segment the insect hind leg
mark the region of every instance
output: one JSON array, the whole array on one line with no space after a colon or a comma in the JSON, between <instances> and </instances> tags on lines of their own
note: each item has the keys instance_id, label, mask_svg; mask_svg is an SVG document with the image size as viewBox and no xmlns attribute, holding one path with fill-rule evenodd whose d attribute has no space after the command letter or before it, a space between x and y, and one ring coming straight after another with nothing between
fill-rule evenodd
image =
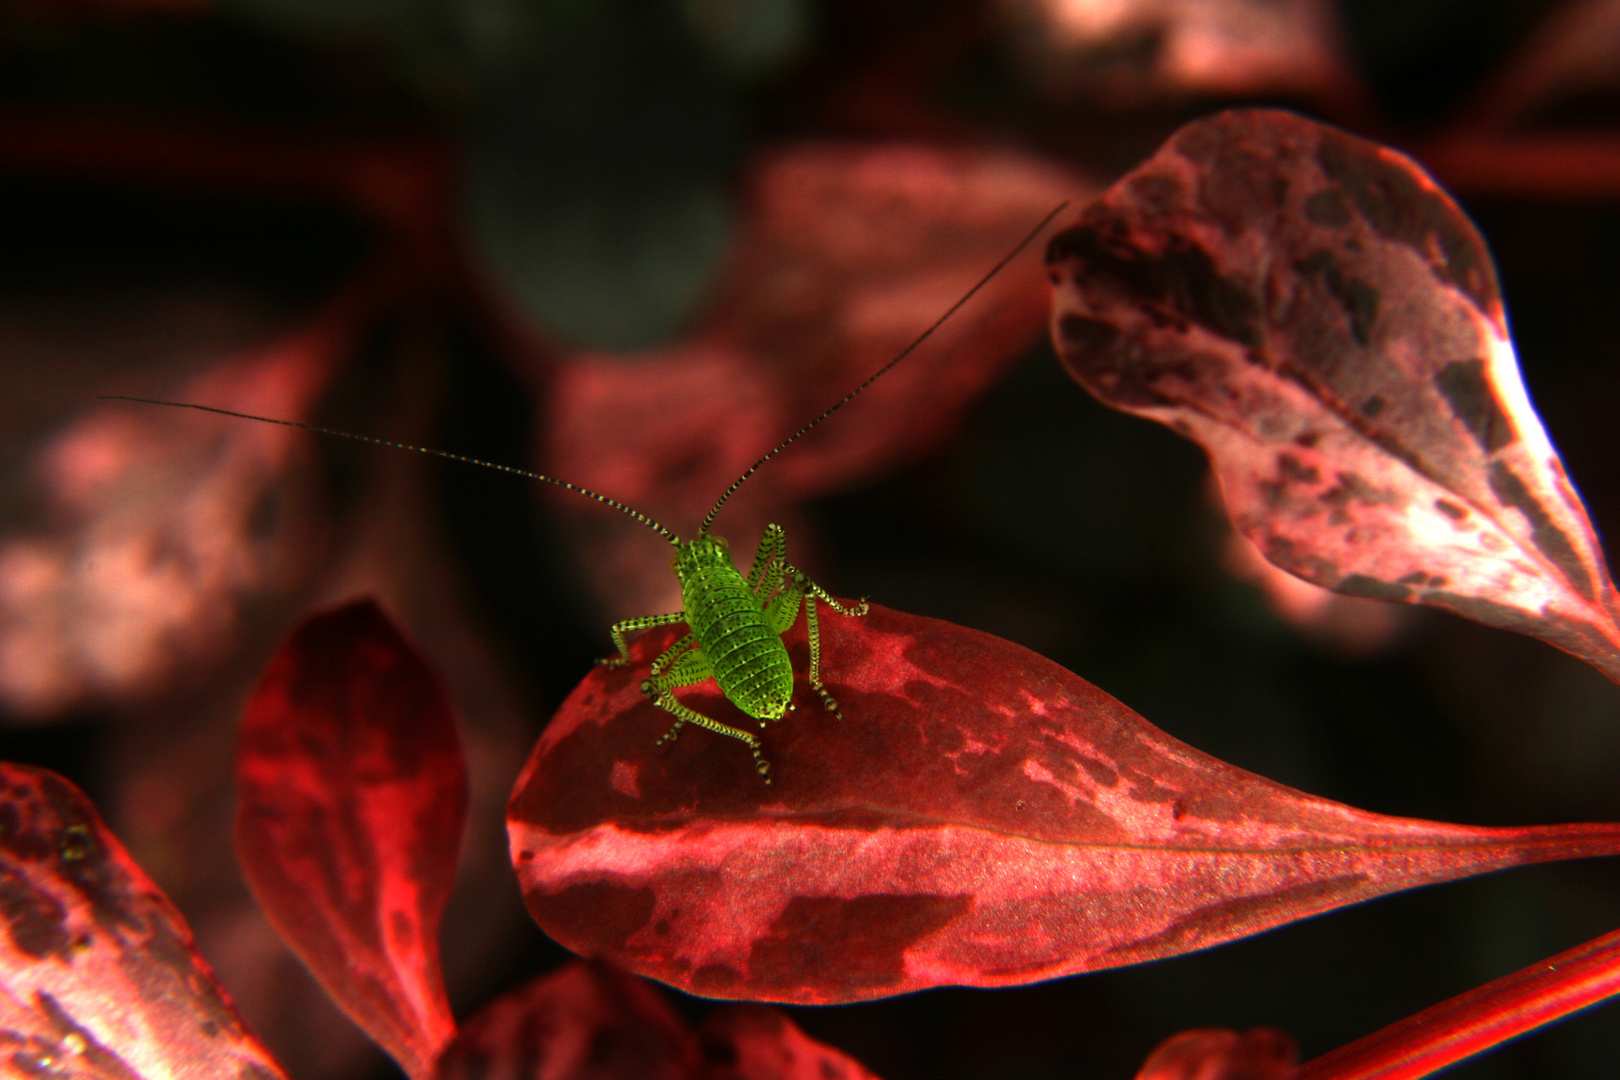
<instances>
[{"instance_id":1,"label":"insect hind leg","mask_svg":"<svg viewBox=\"0 0 1620 1080\"><path fill-rule=\"evenodd\" d=\"M713 676L712 667L702 651L694 647L678 656L664 672L655 670L662 664L669 662L670 654L679 649L686 639L654 661L655 669L652 676L642 682L640 689L649 700L674 716L676 721L656 742L659 747L676 739L685 724L691 723L716 733L738 739L749 746L754 759L756 771L766 784L770 784L770 765L763 755L761 744L757 736L708 717L681 703L673 694L673 689L699 683Z\"/></svg>"},{"instance_id":2,"label":"insect hind leg","mask_svg":"<svg viewBox=\"0 0 1620 1080\"><path fill-rule=\"evenodd\" d=\"M822 698L824 706L835 718L842 719L841 710L836 700L824 686L821 679L821 644L817 605L820 600L839 614L852 617L864 616L870 608L864 598L855 606L846 606L834 598L818 585L811 581L797 568L784 563L784 570L790 583L783 595L796 594L789 617L789 623L797 615L798 595L802 595L806 619L810 661L808 675L811 686Z\"/></svg>"}]
</instances>

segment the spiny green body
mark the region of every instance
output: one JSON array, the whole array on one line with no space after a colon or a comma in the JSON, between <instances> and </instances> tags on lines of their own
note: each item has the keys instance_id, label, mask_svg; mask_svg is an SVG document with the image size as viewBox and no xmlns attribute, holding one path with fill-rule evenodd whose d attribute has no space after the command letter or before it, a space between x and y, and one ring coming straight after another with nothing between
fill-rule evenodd
<instances>
[{"instance_id":1,"label":"spiny green body","mask_svg":"<svg viewBox=\"0 0 1620 1080\"><path fill-rule=\"evenodd\" d=\"M759 598L737 569L722 539L701 538L681 545L673 565L682 587L682 601L687 623L712 669L715 680L727 698L750 716L763 721L781 719L792 697L794 677L789 656L779 632L770 624Z\"/></svg>"},{"instance_id":2,"label":"spiny green body","mask_svg":"<svg viewBox=\"0 0 1620 1080\"><path fill-rule=\"evenodd\" d=\"M782 636L804 607L810 651L809 681L831 713L840 716L837 702L821 683L818 601L847 616L865 615L867 604L845 607L785 560L785 532L774 523L765 530L749 574L745 579L732 560L725 539L702 534L690 541L674 541L676 552L672 567L682 587L683 611L627 620L614 625L611 633L619 654L602 662L620 667L629 659L625 633L660 625L685 622L690 631L652 662L640 689L650 700L677 718L659 744L673 740L687 722L741 740L751 748L758 773L769 783L769 768L756 735L696 712L676 699L672 690L714 678L725 696L763 727L793 708L794 673Z\"/></svg>"}]
</instances>

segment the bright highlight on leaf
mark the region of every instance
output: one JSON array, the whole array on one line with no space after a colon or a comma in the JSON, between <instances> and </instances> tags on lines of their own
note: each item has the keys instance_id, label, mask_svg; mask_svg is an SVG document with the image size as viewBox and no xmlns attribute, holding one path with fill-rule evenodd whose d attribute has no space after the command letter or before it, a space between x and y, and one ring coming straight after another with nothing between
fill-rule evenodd
<instances>
[{"instance_id":1,"label":"bright highlight on leaf","mask_svg":"<svg viewBox=\"0 0 1620 1080\"><path fill-rule=\"evenodd\" d=\"M1235 525L1274 563L1316 584L1354 595L1435 605L1482 622L1538 636L1620 679L1620 607L1596 535L1525 393L1508 332L1494 267L1482 239L1463 213L1420 167L1400 153L1289 113L1241 109L1189 124L1049 243L1055 344L1067 369L1106 404L1163 422L1207 449Z\"/></svg>"},{"instance_id":2,"label":"bright highlight on leaf","mask_svg":"<svg viewBox=\"0 0 1620 1080\"><path fill-rule=\"evenodd\" d=\"M0 763L0 970L0 1069L8 1076L118 1080L231 1077L241 1080L279 1080L281 1070L242 1022L195 946L186 922L108 831L85 795L56 774L28 766Z\"/></svg>"},{"instance_id":3,"label":"bright highlight on leaf","mask_svg":"<svg viewBox=\"0 0 1620 1080\"><path fill-rule=\"evenodd\" d=\"M941 985L1015 985L1190 952L1389 892L1527 863L1620 851L1620 825L1482 829L1373 815L1278 785L1180 744L1089 683L1026 649L987 634L874 606L866 619L824 622L823 647L838 660L828 686L843 705L844 721L827 717L801 685L795 722L765 732L777 786L747 784L745 748L728 757L706 741L683 738L662 752L653 747L667 722L638 691L636 669L672 641L679 628L647 632L635 643L630 669L594 671L561 707L522 774L508 811L512 856L532 914L549 934L569 947L699 994L811 1004L864 1000ZM693 687L687 700L727 722L746 722L715 690ZM786 637L796 667L805 664L803 631Z\"/></svg>"},{"instance_id":4,"label":"bright highlight on leaf","mask_svg":"<svg viewBox=\"0 0 1620 1080\"><path fill-rule=\"evenodd\" d=\"M415 1079L431 1076L434 1059L456 1030L443 991L438 944L439 922L453 882L467 802L466 772L453 715L439 680L372 602L364 601L311 619L275 654L244 714L237 761L240 804L236 836L242 867L268 917L340 1006Z\"/></svg>"}]
</instances>

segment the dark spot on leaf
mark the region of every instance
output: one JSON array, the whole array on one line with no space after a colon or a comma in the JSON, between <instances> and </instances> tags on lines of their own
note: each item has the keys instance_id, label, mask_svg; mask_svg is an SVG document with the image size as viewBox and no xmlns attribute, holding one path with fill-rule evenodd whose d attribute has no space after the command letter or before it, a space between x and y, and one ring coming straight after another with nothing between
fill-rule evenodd
<instances>
[{"instance_id":1,"label":"dark spot on leaf","mask_svg":"<svg viewBox=\"0 0 1620 1080\"><path fill-rule=\"evenodd\" d=\"M1420 570L1415 570L1403 576L1398 580L1400 584L1408 586L1415 586L1427 584L1428 576L1427 572Z\"/></svg>"},{"instance_id":2,"label":"dark spot on leaf","mask_svg":"<svg viewBox=\"0 0 1620 1080\"><path fill-rule=\"evenodd\" d=\"M1314 448L1320 441L1320 434L1314 431L1305 431L1295 436L1293 440L1294 444L1306 449Z\"/></svg>"},{"instance_id":3,"label":"dark spot on leaf","mask_svg":"<svg viewBox=\"0 0 1620 1080\"><path fill-rule=\"evenodd\" d=\"M1386 404L1386 400L1382 396L1374 395L1365 400L1360 407L1361 414L1370 419L1378 416L1383 410Z\"/></svg>"},{"instance_id":4,"label":"dark spot on leaf","mask_svg":"<svg viewBox=\"0 0 1620 1080\"><path fill-rule=\"evenodd\" d=\"M1330 251L1318 250L1295 264L1295 269L1305 278L1318 281L1345 313L1353 340L1364 349L1369 344L1380 303L1380 293L1374 286L1360 279L1345 274Z\"/></svg>"},{"instance_id":5,"label":"dark spot on leaf","mask_svg":"<svg viewBox=\"0 0 1620 1080\"><path fill-rule=\"evenodd\" d=\"M66 862L78 862L89 856L93 851L93 843L87 827L81 825L72 825L62 831L58 844L58 852L61 859Z\"/></svg>"},{"instance_id":6,"label":"dark spot on leaf","mask_svg":"<svg viewBox=\"0 0 1620 1080\"><path fill-rule=\"evenodd\" d=\"M53 1035L60 1041L72 1035L76 1046L70 1056L81 1059L75 1063L74 1075L90 1074L101 1080L142 1080L142 1076L120 1056L98 1040L91 1031L76 1022L50 993L37 990L35 997L38 1008L48 1021ZM59 1050L58 1058L68 1055ZM62 1073L53 1073L59 1078Z\"/></svg>"},{"instance_id":7,"label":"dark spot on leaf","mask_svg":"<svg viewBox=\"0 0 1620 1080\"><path fill-rule=\"evenodd\" d=\"M40 1078L40 1080L61 1080L60 1074L54 1072L45 1059L38 1055L22 1050L16 1050L9 1056L9 1063L19 1074Z\"/></svg>"},{"instance_id":8,"label":"dark spot on leaf","mask_svg":"<svg viewBox=\"0 0 1620 1080\"><path fill-rule=\"evenodd\" d=\"M1320 483L1322 477L1320 472L1316 467L1307 464L1291 454L1282 453L1277 456L1278 476L1284 480L1312 484Z\"/></svg>"},{"instance_id":9,"label":"dark spot on leaf","mask_svg":"<svg viewBox=\"0 0 1620 1080\"><path fill-rule=\"evenodd\" d=\"M1567 535L1552 521L1551 517L1518 476L1503 462L1492 463L1488 476L1491 489L1504 506L1520 510L1531 527L1531 539L1537 548L1563 575L1573 588L1589 601L1595 598L1591 578Z\"/></svg>"},{"instance_id":10,"label":"dark spot on leaf","mask_svg":"<svg viewBox=\"0 0 1620 1080\"><path fill-rule=\"evenodd\" d=\"M743 978L742 973L727 965L715 963L706 963L696 968L691 975L692 986L698 993L724 994L742 982Z\"/></svg>"},{"instance_id":11,"label":"dark spot on leaf","mask_svg":"<svg viewBox=\"0 0 1620 1080\"><path fill-rule=\"evenodd\" d=\"M1458 521L1463 520L1467 515L1467 510L1445 499L1436 499L1434 503L1436 509L1453 520Z\"/></svg>"},{"instance_id":12,"label":"dark spot on leaf","mask_svg":"<svg viewBox=\"0 0 1620 1080\"><path fill-rule=\"evenodd\" d=\"M1105 763L1099 759L1083 753L1076 753L1074 758L1095 783L1101 786L1111 788L1117 785L1119 781L1118 774Z\"/></svg>"},{"instance_id":13,"label":"dark spot on leaf","mask_svg":"<svg viewBox=\"0 0 1620 1080\"><path fill-rule=\"evenodd\" d=\"M1346 225L1350 220L1350 210L1344 199L1336 192L1330 189L1313 193L1305 199L1303 206L1304 214L1309 221L1319 225L1336 228Z\"/></svg>"},{"instance_id":14,"label":"dark spot on leaf","mask_svg":"<svg viewBox=\"0 0 1620 1080\"><path fill-rule=\"evenodd\" d=\"M826 1057L820 1061L819 1070L822 1080L844 1080L847 1074L844 1068Z\"/></svg>"},{"instance_id":15,"label":"dark spot on leaf","mask_svg":"<svg viewBox=\"0 0 1620 1080\"><path fill-rule=\"evenodd\" d=\"M882 894L845 899L836 897L795 897L767 931L751 947L748 967L751 986L782 990L813 985L822 993L834 987L842 994L879 989L897 984L903 978L906 949L964 914L974 904L970 895Z\"/></svg>"},{"instance_id":16,"label":"dark spot on leaf","mask_svg":"<svg viewBox=\"0 0 1620 1080\"><path fill-rule=\"evenodd\" d=\"M1426 261L1437 278L1462 290L1480 310L1494 316L1499 309L1499 293L1493 263L1474 229L1459 209L1435 188L1423 182L1416 166L1366 141L1329 129L1323 131L1316 156L1326 175L1336 183L1370 227L1382 237L1407 246Z\"/></svg>"},{"instance_id":17,"label":"dark spot on leaf","mask_svg":"<svg viewBox=\"0 0 1620 1080\"><path fill-rule=\"evenodd\" d=\"M0 919L4 920L12 944L20 952L36 959L51 957L71 963L70 934L66 926L66 909L56 898L37 888L22 873L0 867Z\"/></svg>"},{"instance_id":18,"label":"dark spot on leaf","mask_svg":"<svg viewBox=\"0 0 1620 1080\"><path fill-rule=\"evenodd\" d=\"M1261 547L1268 561L1308 581L1320 584L1332 583L1339 577L1337 564L1308 550L1303 550L1290 538L1275 534L1268 534Z\"/></svg>"},{"instance_id":19,"label":"dark spot on leaf","mask_svg":"<svg viewBox=\"0 0 1620 1080\"><path fill-rule=\"evenodd\" d=\"M1180 179L1171 173L1147 172L1132 178L1128 185L1132 199L1151 216L1164 216L1178 208L1184 198L1184 190Z\"/></svg>"},{"instance_id":20,"label":"dark spot on leaf","mask_svg":"<svg viewBox=\"0 0 1620 1080\"><path fill-rule=\"evenodd\" d=\"M1065 342L1081 349L1092 350L1112 350L1119 342L1122 336L1117 328L1106 322L1074 314L1063 315L1059 322L1059 332Z\"/></svg>"},{"instance_id":21,"label":"dark spot on leaf","mask_svg":"<svg viewBox=\"0 0 1620 1080\"><path fill-rule=\"evenodd\" d=\"M1105 957L1125 954L1116 963L1132 962L1173 955L1208 943L1248 935L1281 921L1290 921L1333 906L1367 880L1366 875L1357 873L1300 884L1261 894L1215 903L1177 919L1158 934L1112 949Z\"/></svg>"},{"instance_id":22,"label":"dark spot on leaf","mask_svg":"<svg viewBox=\"0 0 1620 1080\"><path fill-rule=\"evenodd\" d=\"M549 934L581 953L589 954L599 951L613 951L623 948L625 941L649 923L656 904L656 894L651 888L630 886L604 880L579 883L553 893L532 889L526 891L525 899L533 917Z\"/></svg>"},{"instance_id":23,"label":"dark spot on leaf","mask_svg":"<svg viewBox=\"0 0 1620 1080\"><path fill-rule=\"evenodd\" d=\"M1494 453L1515 441L1517 437L1510 420L1501 406L1486 377L1484 360L1471 359L1448 364L1435 375L1436 386L1455 414L1486 453Z\"/></svg>"},{"instance_id":24,"label":"dark spot on leaf","mask_svg":"<svg viewBox=\"0 0 1620 1080\"><path fill-rule=\"evenodd\" d=\"M1334 586L1334 590L1348 595L1390 601L1405 601L1409 599L1410 591L1407 587L1395 583L1385 582L1371 576L1360 573L1347 575Z\"/></svg>"},{"instance_id":25,"label":"dark spot on leaf","mask_svg":"<svg viewBox=\"0 0 1620 1080\"><path fill-rule=\"evenodd\" d=\"M1356 473L1342 472L1337 474L1335 486L1321 495L1322 501L1331 506L1342 507L1355 503L1371 506L1401 507L1404 503L1403 495L1396 489L1377 487Z\"/></svg>"},{"instance_id":26,"label":"dark spot on leaf","mask_svg":"<svg viewBox=\"0 0 1620 1080\"><path fill-rule=\"evenodd\" d=\"M1154 253L1137 246L1128 235L1103 235L1103 227L1085 222L1055 236L1047 247L1048 263L1076 259L1091 284L1103 279L1135 298L1149 315L1156 311L1201 325L1218 335L1250 347L1259 346L1258 300L1238 281L1220 275L1209 252L1182 236L1169 237L1162 252ZM1123 233L1119 225L1110 223L1112 233Z\"/></svg>"}]
</instances>

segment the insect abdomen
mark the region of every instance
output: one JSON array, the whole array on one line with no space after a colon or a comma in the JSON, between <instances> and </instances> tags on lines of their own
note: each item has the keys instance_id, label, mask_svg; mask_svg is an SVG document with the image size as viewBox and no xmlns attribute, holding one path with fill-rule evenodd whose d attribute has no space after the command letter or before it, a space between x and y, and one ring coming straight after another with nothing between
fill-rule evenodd
<instances>
[{"instance_id":1,"label":"insect abdomen","mask_svg":"<svg viewBox=\"0 0 1620 1080\"><path fill-rule=\"evenodd\" d=\"M723 693L743 711L760 720L781 718L793 692L793 671L785 645L766 620L759 601L738 571L729 567L706 567L686 575L683 584L683 603L689 628L694 632Z\"/></svg>"}]
</instances>

